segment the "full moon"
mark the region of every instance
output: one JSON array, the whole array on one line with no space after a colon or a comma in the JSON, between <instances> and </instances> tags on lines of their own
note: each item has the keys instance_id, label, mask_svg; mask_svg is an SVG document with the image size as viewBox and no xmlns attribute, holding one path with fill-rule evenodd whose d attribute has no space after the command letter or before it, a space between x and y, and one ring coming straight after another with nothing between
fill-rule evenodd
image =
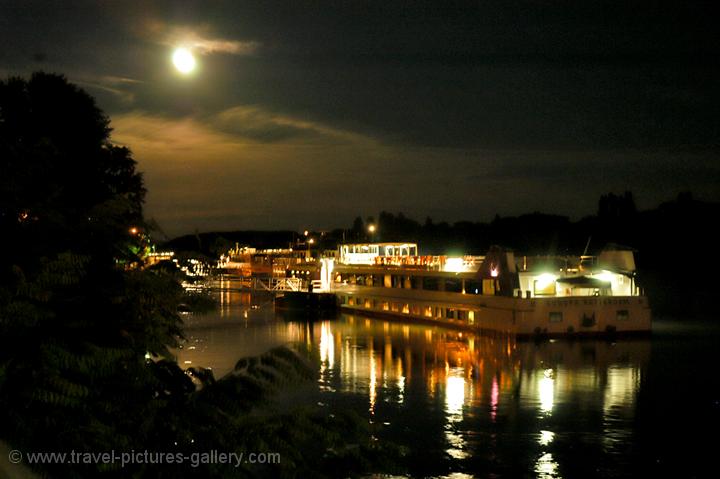
<instances>
[{"instance_id":1,"label":"full moon","mask_svg":"<svg viewBox=\"0 0 720 479\"><path fill-rule=\"evenodd\" d=\"M194 70L196 65L196 61L189 49L180 47L176 49L173 54L172 59L174 65L178 71L184 74L187 74Z\"/></svg>"}]
</instances>

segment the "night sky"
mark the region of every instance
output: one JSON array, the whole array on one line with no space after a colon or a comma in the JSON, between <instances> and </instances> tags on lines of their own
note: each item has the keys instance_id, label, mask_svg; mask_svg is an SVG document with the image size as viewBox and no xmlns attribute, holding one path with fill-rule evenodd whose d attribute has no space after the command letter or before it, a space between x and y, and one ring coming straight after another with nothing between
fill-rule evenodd
<instances>
[{"instance_id":1,"label":"night sky","mask_svg":"<svg viewBox=\"0 0 720 479\"><path fill-rule=\"evenodd\" d=\"M112 120L113 140L132 148L149 190L146 212L171 236L196 230L329 228L349 225L354 216L401 211L418 219L487 221L494 216L540 211L578 217L595 212L600 194L632 190L640 207L652 207L686 189L703 199L720 200L719 122L720 106L720 36L714 2L572 1L431 2L403 1L366 2L236 1L177 2L36 2L0 1L0 76L26 75L36 70L62 73L93 95ZM180 75L171 62L173 49L183 45L192 49L199 67L189 75Z\"/></svg>"}]
</instances>

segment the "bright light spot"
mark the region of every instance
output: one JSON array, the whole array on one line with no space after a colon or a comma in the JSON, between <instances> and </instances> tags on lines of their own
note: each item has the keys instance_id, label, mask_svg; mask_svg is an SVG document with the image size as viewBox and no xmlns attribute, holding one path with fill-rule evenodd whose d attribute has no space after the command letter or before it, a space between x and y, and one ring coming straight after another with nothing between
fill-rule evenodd
<instances>
[{"instance_id":1,"label":"bright light spot","mask_svg":"<svg viewBox=\"0 0 720 479\"><path fill-rule=\"evenodd\" d=\"M196 61L190 50L186 48L180 47L175 50L173 54L172 59L174 65L178 71L184 74L188 74L194 70L196 65Z\"/></svg>"},{"instance_id":2,"label":"bright light spot","mask_svg":"<svg viewBox=\"0 0 720 479\"><path fill-rule=\"evenodd\" d=\"M462 412L465 399L465 380L462 375L462 370L457 371L453 371L453 375L446 378L446 410L451 420L459 420L462 416Z\"/></svg>"},{"instance_id":3,"label":"bright light spot","mask_svg":"<svg viewBox=\"0 0 720 479\"><path fill-rule=\"evenodd\" d=\"M498 277L499 273L499 269L497 266L493 265L491 267L490 273L491 277Z\"/></svg>"},{"instance_id":4,"label":"bright light spot","mask_svg":"<svg viewBox=\"0 0 720 479\"><path fill-rule=\"evenodd\" d=\"M446 376L445 398L447 418L448 422L445 427L445 436L449 446L446 450L447 454L456 459L463 459L469 455L465 450L465 440L463 436L457 429L457 424L463 419L463 408L465 401L466 387L463 368L454 368L450 369L446 361L447 378Z\"/></svg>"},{"instance_id":5,"label":"bright light spot","mask_svg":"<svg viewBox=\"0 0 720 479\"><path fill-rule=\"evenodd\" d=\"M397 373L398 401L403 404L404 400L405 389L406 379L403 374L402 361L399 357L397 360Z\"/></svg>"},{"instance_id":6,"label":"bright light spot","mask_svg":"<svg viewBox=\"0 0 720 479\"><path fill-rule=\"evenodd\" d=\"M321 261L321 272L320 276L321 282L321 290L330 290L332 285L332 275L334 267L334 259L324 258Z\"/></svg>"},{"instance_id":7,"label":"bright light spot","mask_svg":"<svg viewBox=\"0 0 720 479\"><path fill-rule=\"evenodd\" d=\"M550 413L552 411L554 403L554 384L553 371L547 368L544 372L544 377L540 379L539 384L540 408L542 412Z\"/></svg>"},{"instance_id":8,"label":"bright light spot","mask_svg":"<svg viewBox=\"0 0 720 479\"><path fill-rule=\"evenodd\" d=\"M451 257L446 260L444 268L445 272L461 272L465 270L464 266L464 262L463 258L459 257Z\"/></svg>"},{"instance_id":9,"label":"bright light spot","mask_svg":"<svg viewBox=\"0 0 720 479\"><path fill-rule=\"evenodd\" d=\"M370 367L369 390L369 412L374 415L377 398L377 379L376 362L374 353L371 349L369 358L370 360Z\"/></svg>"},{"instance_id":10,"label":"bright light spot","mask_svg":"<svg viewBox=\"0 0 720 479\"><path fill-rule=\"evenodd\" d=\"M553 441L554 437L554 433L550 431L545 430L541 430L540 432L540 436L538 440L539 444L545 446L549 444Z\"/></svg>"},{"instance_id":11,"label":"bright light spot","mask_svg":"<svg viewBox=\"0 0 720 479\"><path fill-rule=\"evenodd\" d=\"M601 281L612 283L616 278L617 275L609 271L603 270L600 274L596 274L592 276L592 277Z\"/></svg>"},{"instance_id":12,"label":"bright light spot","mask_svg":"<svg viewBox=\"0 0 720 479\"><path fill-rule=\"evenodd\" d=\"M535 287L536 289L543 290L549 287L558 277L554 275L549 273L543 273L537 277Z\"/></svg>"},{"instance_id":13,"label":"bright light spot","mask_svg":"<svg viewBox=\"0 0 720 479\"><path fill-rule=\"evenodd\" d=\"M535 472L537 473L537 477L543 479L547 479L559 477L558 472L558 463L554 459L551 453L546 453L537 459L535 466Z\"/></svg>"},{"instance_id":14,"label":"bright light spot","mask_svg":"<svg viewBox=\"0 0 720 479\"><path fill-rule=\"evenodd\" d=\"M334 338L329 322L326 321L321 324L320 353L320 358L322 363L326 363L329 368L332 369L334 365Z\"/></svg>"},{"instance_id":15,"label":"bright light spot","mask_svg":"<svg viewBox=\"0 0 720 479\"><path fill-rule=\"evenodd\" d=\"M368 230L370 233L374 233L376 229L375 225L372 224L368 226Z\"/></svg>"}]
</instances>

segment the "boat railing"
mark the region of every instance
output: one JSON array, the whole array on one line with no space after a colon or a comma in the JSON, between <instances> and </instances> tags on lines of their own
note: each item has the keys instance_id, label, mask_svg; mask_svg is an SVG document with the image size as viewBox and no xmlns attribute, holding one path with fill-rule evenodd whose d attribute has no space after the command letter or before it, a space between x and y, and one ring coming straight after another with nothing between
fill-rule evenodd
<instances>
[{"instance_id":1,"label":"boat railing","mask_svg":"<svg viewBox=\"0 0 720 479\"><path fill-rule=\"evenodd\" d=\"M375 265L380 266L390 266L417 267L418 269L435 270L442 270L448 257L446 256L429 255L415 256L404 256L379 256L375 258Z\"/></svg>"},{"instance_id":2,"label":"boat railing","mask_svg":"<svg viewBox=\"0 0 720 479\"><path fill-rule=\"evenodd\" d=\"M597 257L588 255L576 256L537 255L535 256L522 256L516 257L517 266L519 271L529 271L536 270L543 267L552 270L561 270L565 271L572 270L593 270L597 265Z\"/></svg>"},{"instance_id":3,"label":"boat railing","mask_svg":"<svg viewBox=\"0 0 720 479\"><path fill-rule=\"evenodd\" d=\"M280 278L272 277L265 281L259 278L253 278L253 289L258 290L273 291L271 292L280 291L302 291L302 280L299 278Z\"/></svg>"}]
</instances>

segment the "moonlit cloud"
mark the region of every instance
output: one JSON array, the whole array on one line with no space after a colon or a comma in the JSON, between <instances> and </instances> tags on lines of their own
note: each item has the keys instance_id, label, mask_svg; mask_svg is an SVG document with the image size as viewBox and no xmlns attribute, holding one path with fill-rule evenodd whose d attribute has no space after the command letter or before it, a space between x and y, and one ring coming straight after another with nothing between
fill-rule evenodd
<instances>
[{"instance_id":1,"label":"moonlit cloud","mask_svg":"<svg viewBox=\"0 0 720 479\"><path fill-rule=\"evenodd\" d=\"M242 56L255 54L261 46L260 42L252 40L244 40L221 38L215 36L209 26L189 27L184 26L178 27L170 26L161 22L153 22L147 30L147 34L161 43L170 47L182 46L202 55L206 55L219 53Z\"/></svg>"},{"instance_id":2,"label":"moonlit cloud","mask_svg":"<svg viewBox=\"0 0 720 479\"><path fill-rule=\"evenodd\" d=\"M357 214L355 205L337 203L339 197L352 198L359 203L367 196L366 185L373 181L374 173L387 159L376 150L372 140L286 117L277 117L257 108L239 115L242 107L224 113L223 119L238 122L262 119L267 128L277 128L272 121L285 122L288 128L296 128L293 134L269 143L263 140L266 135L257 132L228 133L212 126L220 120L200 121L190 117L182 118L167 117L141 112L131 112L113 116L112 125L114 142L130 147L144 175L149 192L147 200L147 214L157 219L165 231L172 235L196 229L299 227L312 221L325 223L328 228L334 225L332 218L341 211L349 216ZM323 213L320 209L331 204L337 205ZM373 161L373 167L367 170L364 161ZM341 135L345 141L339 143L336 135Z\"/></svg>"},{"instance_id":3,"label":"moonlit cloud","mask_svg":"<svg viewBox=\"0 0 720 479\"><path fill-rule=\"evenodd\" d=\"M136 79L110 75L106 75L99 78L103 81L112 84L140 84L144 83L143 81Z\"/></svg>"},{"instance_id":4,"label":"moonlit cloud","mask_svg":"<svg viewBox=\"0 0 720 479\"><path fill-rule=\"evenodd\" d=\"M210 120L213 125L220 130L257 141L268 142L282 141L291 139L306 142L321 142L328 144L363 142L369 142L374 141L360 134L336 128L317 122L295 118L290 116L272 112L258 106L240 105L225 110L213 116Z\"/></svg>"},{"instance_id":5,"label":"moonlit cloud","mask_svg":"<svg viewBox=\"0 0 720 479\"><path fill-rule=\"evenodd\" d=\"M130 104L134 102L135 98L135 94L131 89L135 86L143 84L142 80L109 75L103 75L105 76L72 78L71 80L80 85L91 90L100 90L111 94L118 98L123 104Z\"/></svg>"},{"instance_id":6,"label":"moonlit cloud","mask_svg":"<svg viewBox=\"0 0 720 479\"><path fill-rule=\"evenodd\" d=\"M154 157L160 156L175 155L180 152L198 156L203 155L210 160L222 157L244 143L231 136L215 131L192 118L168 118L137 111L114 116L111 125L113 129L112 137L114 142L126 146L139 153L148 154Z\"/></svg>"},{"instance_id":7,"label":"moonlit cloud","mask_svg":"<svg viewBox=\"0 0 720 479\"><path fill-rule=\"evenodd\" d=\"M205 39L197 37L182 41L185 45L201 54L224 53L238 55L249 55L255 53L260 46L259 42L249 41L246 42L220 39Z\"/></svg>"}]
</instances>

